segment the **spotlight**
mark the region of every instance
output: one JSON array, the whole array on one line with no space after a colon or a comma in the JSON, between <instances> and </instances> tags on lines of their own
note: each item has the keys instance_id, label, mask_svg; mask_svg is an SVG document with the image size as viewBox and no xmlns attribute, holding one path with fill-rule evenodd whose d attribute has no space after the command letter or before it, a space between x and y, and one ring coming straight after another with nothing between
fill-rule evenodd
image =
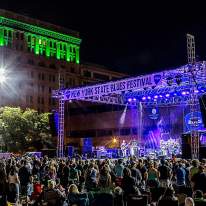
<instances>
[{"instance_id":1,"label":"spotlight","mask_svg":"<svg viewBox=\"0 0 206 206\"><path fill-rule=\"evenodd\" d=\"M186 95L186 92L184 91L183 90L182 95Z\"/></svg>"},{"instance_id":2,"label":"spotlight","mask_svg":"<svg viewBox=\"0 0 206 206\"><path fill-rule=\"evenodd\" d=\"M146 97L142 97L142 100L146 100Z\"/></svg>"},{"instance_id":3,"label":"spotlight","mask_svg":"<svg viewBox=\"0 0 206 206\"><path fill-rule=\"evenodd\" d=\"M151 99L150 95L149 97L148 95L147 99Z\"/></svg>"},{"instance_id":4,"label":"spotlight","mask_svg":"<svg viewBox=\"0 0 206 206\"><path fill-rule=\"evenodd\" d=\"M133 98L133 101L136 101L136 98Z\"/></svg>"},{"instance_id":5,"label":"spotlight","mask_svg":"<svg viewBox=\"0 0 206 206\"><path fill-rule=\"evenodd\" d=\"M115 142L116 144L117 140L114 136L113 141L114 144Z\"/></svg>"},{"instance_id":6,"label":"spotlight","mask_svg":"<svg viewBox=\"0 0 206 206\"><path fill-rule=\"evenodd\" d=\"M197 93L200 91L196 90L193 92Z\"/></svg>"},{"instance_id":7,"label":"spotlight","mask_svg":"<svg viewBox=\"0 0 206 206\"><path fill-rule=\"evenodd\" d=\"M156 99L159 97L156 95L153 97Z\"/></svg>"},{"instance_id":8,"label":"spotlight","mask_svg":"<svg viewBox=\"0 0 206 206\"><path fill-rule=\"evenodd\" d=\"M174 96L177 96L177 93L174 93Z\"/></svg>"},{"instance_id":9,"label":"spotlight","mask_svg":"<svg viewBox=\"0 0 206 206\"><path fill-rule=\"evenodd\" d=\"M169 94L164 95L167 97L168 97L171 95Z\"/></svg>"},{"instance_id":10,"label":"spotlight","mask_svg":"<svg viewBox=\"0 0 206 206\"><path fill-rule=\"evenodd\" d=\"M129 97L128 102L131 102L133 100L130 98Z\"/></svg>"},{"instance_id":11,"label":"spotlight","mask_svg":"<svg viewBox=\"0 0 206 206\"><path fill-rule=\"evenodd\" d=\"M160 95L158 96L161 98L164 96Z\"/></svg>"}]
</instances>

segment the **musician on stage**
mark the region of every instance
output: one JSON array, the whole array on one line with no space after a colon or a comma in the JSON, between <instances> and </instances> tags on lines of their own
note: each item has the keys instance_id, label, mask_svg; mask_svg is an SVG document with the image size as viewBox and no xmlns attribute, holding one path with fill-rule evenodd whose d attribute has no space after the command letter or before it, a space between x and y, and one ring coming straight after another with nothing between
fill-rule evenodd
<instances>
[{"instance_id":1,"label":"musician on stage","mask_svg":"<svg viewBox=\"0 0 206 206\"><path fill-rule=\"evenodd\" d=\"M126 149L127 145L125 141L126 140L123 140L123 142L121 144L121 149L123 157L126 157L127 155L127 147Z\"/></svg>"}]
</instances>

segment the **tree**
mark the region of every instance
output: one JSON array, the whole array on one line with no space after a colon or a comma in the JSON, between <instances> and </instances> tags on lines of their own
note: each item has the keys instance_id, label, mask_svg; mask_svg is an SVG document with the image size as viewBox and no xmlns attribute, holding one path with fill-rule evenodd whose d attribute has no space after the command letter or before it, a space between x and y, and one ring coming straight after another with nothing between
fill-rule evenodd
<instances>
[{"instance_id":1,"label":"tree","mask_svg":"<svg viewBox=\"0 0 206 206\"><path fill-rule=\"evenodd\" d=\"M52 145L52 141L50 132L49 121L48 117L49 113L38 114L38 112L32 109L26 109L25 111L18 107L17 108L9 107L2 107L0 110L0 134L1 136L7 151L11 151L15 152L20 151L24 151L31 147L38 147L42 145L46 142L50 142Z\"/></svg>"}]
</instances>

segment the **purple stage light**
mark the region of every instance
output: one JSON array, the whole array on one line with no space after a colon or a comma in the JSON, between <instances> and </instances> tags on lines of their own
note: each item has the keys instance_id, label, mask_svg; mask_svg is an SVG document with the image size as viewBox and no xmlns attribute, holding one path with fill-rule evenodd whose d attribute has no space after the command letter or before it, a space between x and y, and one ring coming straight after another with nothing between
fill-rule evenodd
<instances>
[{"instance_id":1,"label":"purple stage light","mask_svg":"<svg viewBox=\"0 0 206 206\"><path fill-rule=\"evenodd\" d=\"M133 100L130 98L129 97L128 102L131 102Z\"/></svg>"},{"instance_id":2,"label":"purple stage light","mask_svg":"<svg viewBox=\"0 0 206 206\"><path fill-rule=\"evenodd\" d=\"M146 97L142 97L142 100L146 100Z\"/></svg>"},{"instance_id":3,"label":"purple stage light","mask_svg":"<svg viewBox=\"0 0 206 206\"><path fill-rule=\"evenodd\" d=\"M149 97L148 95L147 99L151 99L150 95Z\"/></svg>"},{"instance_id":4,"label":"purple stage light","mask_svg":"<svg viewBox=\"0 0 206 206\"><path fill-rule=\"evenodd\" d=\"M183 90L182 95L186 95L186 92L184 91Z\"/></svg>"},{"instance_id":5,"label":"purple stage light","mask_svg":"<svg viewBox=\"0 0 206 206\"><path fill-rule=\"evenodd\" d=\"M189 91L187 91L186 94L189 94Z\"/></svg>"},{"instance_id":6,"label":"purple stage light","mask_svg":"<svg viewBox=\"0 0 206 206\"><path fill-rule=\"evenodd\" d=\"M164 96L160 95L158 96L161 98Z\"/></svg>"},{"instance_id":7,"label":"purple stage light","mask_svg":"<svg viewBox=\"0 0 206 206\"><path fill-rule=\"evenodd\" d=\"M133 101L136 101L136 98L133 98Z\"/></svg>"},{"instance_id":8,"label":"purple stage light","mask_svg":"<svg viewBox=\"0 0 206 206\"><path fill-rule=\"evenodd\" d=\"M196 90L193 92L197 93L200 91Z\"/></svg>"},{"instance_id":9,"label":"purple stage light","mask_svg":"<svg viewBox=\"0 0 206 206\"><path fill-rule=\"evenodd\" d=\"M153 97L156 99L159 97L156 95Z\"/></svg>"},{"instance_id":10,"label":"purple stage light","mask_svg":"<svg viewBox=\"0 0 206 206\"><path fill-rule=\"evenodd\" d=\"M168 97L171 95L169 94L164 95L167 97Z\"/></svg>"},{"instance_id":11,"label":"purple stage light","mask_svg":"<svg viewBox=\"0 0 206 206\"><path fill-rule=\"evenodd\" d=\"M174 96L177 96L177 93L174 93Z\"/></svg>"}]
</instances>

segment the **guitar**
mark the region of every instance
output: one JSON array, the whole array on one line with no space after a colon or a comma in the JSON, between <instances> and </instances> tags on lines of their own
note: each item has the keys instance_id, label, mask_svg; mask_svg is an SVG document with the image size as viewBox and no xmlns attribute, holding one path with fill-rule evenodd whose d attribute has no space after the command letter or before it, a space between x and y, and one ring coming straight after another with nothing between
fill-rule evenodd
<instances>
[{"instance_id":1,"label":"guitar","mask_svg":"<svg viewBox=\"0 0 206 206\"><path fill-rule=\"evenodd\" d=\"M121 146L121 150L125 150L128 149L129 144L130 146L131 141L131 139L128 144L122 145Z\"/></svg>"}]
</instances>

